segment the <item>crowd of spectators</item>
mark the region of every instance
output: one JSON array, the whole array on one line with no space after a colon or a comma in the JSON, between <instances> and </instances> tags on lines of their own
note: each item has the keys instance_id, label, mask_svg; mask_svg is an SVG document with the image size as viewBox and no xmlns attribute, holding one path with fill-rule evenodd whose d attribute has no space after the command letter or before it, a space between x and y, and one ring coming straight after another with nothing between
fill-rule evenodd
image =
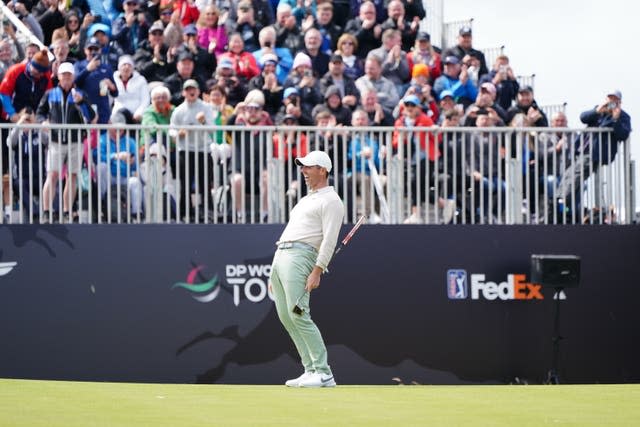
<instances>
[{"instance_id":1,"label":"crowd of spectators","mask_svg":"<svg viewBox=\"0 0 640 427\"><path fill-rule=\"evenodd\" d=\"M49 50L42 50L35 44L20 45L12 24L6 20L0 48L0 79L1 120L5 122L110 123L234 125L282 125L311 126L323 123L334 126L364 125L403 128L441 126L548 126L548 119L536 104L531 87L520 87L506 55L499 55L493 64L487 64L483 53L473 48L471 27L461 27L456 46L443 51L431 44L430 35L419 27L426 14L421 1L409 0L296 0L15 0L6 4ZM172 168L191 171L181 196L183 213L195 187L208 188L212 178L203 176L204 162L211 162L213 152L230 152L215 147L230 142L222 133L195 135L179 130L171 132L172 149L189 152L185 157L171 157ZM101 135L93 156L109 162L101 148L112 143L112 153L122 154L122 165L105 167L100 173L118 182L138 172L131 143L141 147L155 143L160 135L148 133L138 141L129 141L127 136L112 132ZM397 133L392 144L413 144L423 153L413 164L419 169L437 161L445 147L424 133L408 139ZM48 216L58 171L47 162L43 210ZM246 177L238 171L230 177L234 191L239 193L249 178L264 186L264 177ZM474 171L471 175L487 193L498 191L496 180ZM132 209L140 211L140 182L125 179L133 198ZM58 164L69 162L72 178L64 191L75 192L74 176L78 159L58 159ZM411 221L420 221L419 207L415 199ZM66 110L67 102L83 107L72 113ZM72 208L65 203L64 216L73 217ZM452 202L439 198L437 203L444 209ZM485 139L480 132L477 145Z\"/></svg>"}]
</instances>

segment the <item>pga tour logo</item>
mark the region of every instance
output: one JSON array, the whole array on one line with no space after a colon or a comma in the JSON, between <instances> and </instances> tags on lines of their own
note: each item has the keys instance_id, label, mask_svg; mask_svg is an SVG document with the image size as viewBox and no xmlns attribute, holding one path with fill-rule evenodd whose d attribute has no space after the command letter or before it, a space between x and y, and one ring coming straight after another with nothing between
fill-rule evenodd
<instances>
[{"instance_id":1,"label":"pga tour logo","mask_svg":"<svg viewBox=\"0 0 640 427\"><path fill-rule=\"evenodd\" d=\"M465 270L455 269L451 269L447 271L447 294L449 299L466 299L468 295L467 279L467 275Z\"/></svg>"}]
</instances>

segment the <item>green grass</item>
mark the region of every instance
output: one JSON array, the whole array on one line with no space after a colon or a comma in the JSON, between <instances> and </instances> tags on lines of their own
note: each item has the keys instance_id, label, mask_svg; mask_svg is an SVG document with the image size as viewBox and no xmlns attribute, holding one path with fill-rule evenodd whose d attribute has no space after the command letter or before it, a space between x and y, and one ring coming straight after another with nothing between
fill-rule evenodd
<instances>
[{"instance_id":1,"label":"green grass","mask_svg":"<svg viewBox=\"0 0 640 427\"><path fill-rule=\"evenodd\" d=\"M141 384L13 380L0 380L0 426L210 426L250 426L254 425L277 426L468 426L640 426L640 385L478 386L340 386L334 389L289 389L283 386Z\"/></svg>"}]
</instances>

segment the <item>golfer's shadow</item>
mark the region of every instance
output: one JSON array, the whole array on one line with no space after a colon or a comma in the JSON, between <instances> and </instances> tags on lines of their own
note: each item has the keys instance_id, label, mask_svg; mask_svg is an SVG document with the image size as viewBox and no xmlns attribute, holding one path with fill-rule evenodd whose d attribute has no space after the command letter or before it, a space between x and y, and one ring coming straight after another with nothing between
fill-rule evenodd
<instances>
[{"instance_id":1,"label":"golfer's shadow","mask_svg":"<svg viewBox=\"0 0 640 427\"><path fill-rule=\"evenodd\" d=\"M297 356L290 340L282 328L278 327L279 323L274 304L268 313L259 324L255 327L244 337L239 334L239 325L228 326L218 333L207 331L202 333L176 350L176 356L180 356L184 352L204 342L214 339L224 339L234 342L236 345L224 355L220 363L216 366L196 376L196 383L203 383L207 384L214 383L222 378L229 363L233 363L242 366L263 364L275 360L284 354L289 354L293 359Z\"/></svg>"}]
</instances>

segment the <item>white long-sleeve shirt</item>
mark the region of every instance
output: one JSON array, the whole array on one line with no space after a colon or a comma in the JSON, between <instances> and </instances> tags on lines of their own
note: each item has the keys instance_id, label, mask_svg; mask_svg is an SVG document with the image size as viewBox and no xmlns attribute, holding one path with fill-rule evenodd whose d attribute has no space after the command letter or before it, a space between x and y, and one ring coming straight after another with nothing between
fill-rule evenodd
<instances>
[{"instance_id":1,"label":"white long-sleeve shirt","mask_svg":"<svg viewBox=\"0 0 640 427\"><path fill-rule=\"evenodd\" d=\"M285 229L276 244L287 242L302 242L310 245L318 251L318 256L315 264L325 271L334 252L344 215L344 204L332 186L327 186L311 192L301 199L292 210L290 214L290 219Z\"/></svg>"},{"instance_id":2,"label":"white long-sleeve shirt","mask_svg":"<svg viewBox=\"0 0 640 427\"><path fill-rule=\"evenodd\" d=\"M119 70L114 73L114 79L119 95L115 98L113 111L117 111L121 107L127 108L132 114L142 116L145 109L150 105L150 95L147 80L135 70L127 83L126 88L120 76Z\"/></svg>"}]
</instances>

